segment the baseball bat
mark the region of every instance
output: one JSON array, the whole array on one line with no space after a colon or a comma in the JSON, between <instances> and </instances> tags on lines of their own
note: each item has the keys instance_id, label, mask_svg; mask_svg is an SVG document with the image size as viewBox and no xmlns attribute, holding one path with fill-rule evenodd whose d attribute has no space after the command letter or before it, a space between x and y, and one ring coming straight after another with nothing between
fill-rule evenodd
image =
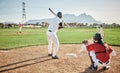
<instances>
[{"instance_id":1,"label":"baseball bat","mask_svg":"<svg viewBox=\"0 0 120 73\"><path fill-rule=\"evenodd\" d=\"M53 15L57 17L58 17L56 13L50 8L48 8ZM69 27L70 27L66 22L65 24ZM63 21L62 18L61 20Z\"/></svg>"},{"instance_id":2,"label":"baseball bat","mask_svg":"<svg viewBox=\"0 0 120 73\"><path fill-rule=\"evenodd\" d=\"M55 16L57 16L53 11L51 8L49 8L50 12Z\"/></svg>"},{"instance_id":3,"label":"baseball bat","mask_svg":"<svg viewBox=\"0 0 120 73\"><path fill-rule=\"evenodd\" d=\"M57 17L58 17L56 13L50 8L48 8L53 15ZM67 23L63 22L69 27L70 27ZM63 21L63 20L62 19L62 21Z\"/></svg>"}]
</instances>

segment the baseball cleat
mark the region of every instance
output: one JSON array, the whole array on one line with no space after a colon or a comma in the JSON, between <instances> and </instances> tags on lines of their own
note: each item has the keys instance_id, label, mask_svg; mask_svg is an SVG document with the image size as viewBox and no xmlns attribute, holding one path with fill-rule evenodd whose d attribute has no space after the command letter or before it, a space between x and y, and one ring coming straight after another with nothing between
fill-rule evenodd
<instances>
[{"instance_id":1,"label":"baseball cleat","mask_svg":"<svg viewBox=\"0 0 120 73\"><path fill-rule=\"evenodd\" d=\"M48 54L48 56L52 56L52 54Z\"/></svg>"},{"instance_id":2,"label":"baseball cleat","mask_svg":"<svg viewBox=\"0 0 120 73\"><path fill-rule=\"evenodd\" d=\"M56 56L54 57L51 58L53 59L60 59Z\"/></svg>"},{"instance_id":3,"label":"baseball cleat","mask_svg":"<svg viewBox=\"0 0 120 73\"><path fill-rule=\"evenodd\" d=\"M107 66L103 67L103 70L107 70L111 67L110 66Z\"/></svg>"},{"instance_id":4,"label":"baseball cleat","mask_svg":"<svg viewBox=\"0 0 120 73\"><path fill-rule=\"evenodd\" d=\"M89 69L93 70L97 70L98 67L96 66L91 65L89 68Z\"/></svg>"}]
</instances>

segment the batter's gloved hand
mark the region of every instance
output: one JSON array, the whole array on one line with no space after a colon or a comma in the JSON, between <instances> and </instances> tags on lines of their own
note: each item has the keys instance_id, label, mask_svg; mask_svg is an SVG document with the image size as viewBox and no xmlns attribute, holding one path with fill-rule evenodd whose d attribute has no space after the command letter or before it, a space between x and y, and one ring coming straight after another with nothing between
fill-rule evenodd
<instances>
[{"instance_id":1,"label":"batter's gloved hand","mask_svg":"<svg viewBox=\"0 0 120 73\"><path fill-rule=\"evenodd\" d=\"M61 21L59 24L58 30L59 29L63 28L62 23Z\"/></svg>"}]
</instances>

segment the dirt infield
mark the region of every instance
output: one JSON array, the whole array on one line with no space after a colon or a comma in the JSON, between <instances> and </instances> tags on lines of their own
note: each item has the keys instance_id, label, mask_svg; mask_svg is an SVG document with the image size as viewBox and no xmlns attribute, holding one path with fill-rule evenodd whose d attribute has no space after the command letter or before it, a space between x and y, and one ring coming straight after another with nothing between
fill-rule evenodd
<instances>
[{"instance_id":1,"label":"dirt infield","mask_svg":"<svg viewBox=\"0 0 120 73\"><path fill-rule=\"evenodd\" d=\"M111 68L108 70L102 70L101 67L96 71L89 70L88 67L90 65L90 61L87 52L85 52L80 55L77 56L79 57L74 57L71 55L66 55L64 54L71 53L76 53L80 48L80 44L61 44L60 47L58 54L59 58L60 59L54 60L47 56L47 45L36 46L20 48L11 50L5 51L0 50L0 73L119 73L120 71L120 47L110 46L116 51L117 55L118 56L113 57L112 60L111 65L110 63Z\"/></svg>"}]
</instances>

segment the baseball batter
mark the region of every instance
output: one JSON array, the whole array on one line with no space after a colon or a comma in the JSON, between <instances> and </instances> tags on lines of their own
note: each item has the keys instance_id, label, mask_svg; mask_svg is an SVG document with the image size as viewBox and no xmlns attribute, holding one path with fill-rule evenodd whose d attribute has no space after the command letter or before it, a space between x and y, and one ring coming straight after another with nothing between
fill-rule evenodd
<instances>
[{"instance_id":1,"label":"baseball batter","mask_svg":"<svg viewBox=\"0 0 120 73\"><path fill-rule=\"evenodd\" d=\"M57 53L59 48L59 42L58 38L56 34L58 30L59 26L59 25L62 21L62 26L64 26L64 24L62 20L62 14L63 13L59 12L57 13L57 17L54 18L53 21L51 21L49 26L47 30L47 34L48 44L48 56L52 56L52 59L58 59ZM53 52L52 53L52 48L53 48ZM51 46L53 45L54 47Z\"/></svg>"}]
</instances>

